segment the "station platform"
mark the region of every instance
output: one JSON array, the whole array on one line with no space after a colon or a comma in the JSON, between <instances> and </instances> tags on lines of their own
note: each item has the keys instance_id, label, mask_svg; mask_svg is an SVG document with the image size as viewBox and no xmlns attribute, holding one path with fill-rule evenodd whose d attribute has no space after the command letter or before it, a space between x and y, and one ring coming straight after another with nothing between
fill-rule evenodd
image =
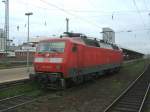
<instances>
[{"instance_id":1,"label":"station platform","mask_svg":"<svg viewBox=\"0 0 150 112\"><path fill-rule=\"evenodd\" d=\"M19 80L24 79L28 79L29 78L29 74L32 73L34 73L34 71L33 67L30 67L30 72L27 72L27 67L21 67L19 68L4 69L0 69L0 83L2 83L6 82ZM130 63L141 59L133 59L135 60L124 61L123 64L128 63Z\"/></svg>"},{"instance_id":2,"label":"station platform","mask_svg":"<svg viewBox=\"0 0 150 112\"><path fill-rule=\"evenodd\" d=\"M23 68L18 68L4 69L0 69L0 83L2 83L12 81L24 79L28 79L29 78L29 74L32 73L33 73L34 69L33 71L33 67L28 68L30 69L30 72L27 72L27 67L21 67Z\"/></svg>"}]
</instances>

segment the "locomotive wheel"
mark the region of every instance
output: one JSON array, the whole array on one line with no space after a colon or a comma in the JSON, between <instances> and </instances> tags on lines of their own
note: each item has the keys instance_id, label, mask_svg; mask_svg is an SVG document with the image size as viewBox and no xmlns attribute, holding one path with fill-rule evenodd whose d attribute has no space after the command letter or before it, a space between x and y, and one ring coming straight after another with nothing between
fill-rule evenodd
<instances>
[{"instance_id":1,"label":"locomotive wheel","mask_svg":"<svg viewBox=\"0 0 150 112\"><path fill-rule=\"evenodd\" d=\"M38 76L35 74L29 74L29 79L32 81L34 81L38 79Z\"/></svg>"},{"instance_id":2,"label":"locomotive wheel","mask_svg":"<svg viewBox=\"0 0 150 112\"><path fill-rule=\"evenodd\" d=\"M115 73L118 73L120 71L121 67L117 67L115 70Z\"/></svg>"},{"instance_id":3,"label":"locomotive wheel","mask_svg":"<svg viewBox=\"0 0 150 112\"><path fill-rule=\"evenodd\" d=\"M74 84L78 85L79 84L83 83L84 79L83 76L77 76L72 78Z\"/></svg>"},{"instance_id":4,"label":"locomotive wheel","mask_svg":"<svg viewBox=\"0 0 150 112\"><path fill-rule=\"evenodd\" d=\"M67 86L66 79L62 78L60 80L60 85L62 89L66 89Z\"/></svg>"},{"instance_id":5,"label":"locomotive wheel","mask_svg":"<svg viewBox=\"0 0 150 112\"><path fill-rule=\"evenodd\" d=\"M84 75L84 80L87 81L93 80L95 78L91 75L93 74L86 74L88 75Z\"/></svg>"}]
</instances>

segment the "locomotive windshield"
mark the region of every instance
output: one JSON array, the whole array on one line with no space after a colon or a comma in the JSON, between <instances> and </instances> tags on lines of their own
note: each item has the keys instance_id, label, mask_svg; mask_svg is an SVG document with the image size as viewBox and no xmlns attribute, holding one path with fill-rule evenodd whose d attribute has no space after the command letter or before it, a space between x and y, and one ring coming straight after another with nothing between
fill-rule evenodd
<instances>
[{"instance_id":1,"label":"locomotive windshield","mask_svg":"<svg viewBox=\"0 0 150 112\"><path fill-rule=\"evenodd\" d=\"M41 53L46 52L52 53L56 52L63 53L64 51L65 46L65 42L43 42L39 43L37 48L37 52Z\"/></svg>"}]
</instances>

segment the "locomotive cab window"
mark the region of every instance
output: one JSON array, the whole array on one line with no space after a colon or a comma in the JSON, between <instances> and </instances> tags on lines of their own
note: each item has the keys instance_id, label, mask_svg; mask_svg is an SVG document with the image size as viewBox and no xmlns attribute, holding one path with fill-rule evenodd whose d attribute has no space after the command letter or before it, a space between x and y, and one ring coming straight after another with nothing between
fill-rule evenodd
<instances>
[{"instance_id":1,"label":"locomotive cab window","mask_svg":"<svg viewBox=\"0 0 150 112\"><path fill-rule=\"evenodd\" d=\"M55 53L56 52L63 53L65 48L65 42L43 42L39 43L39 44L37 48L37 52L44 52Z\"/></svg>"}]
</instances>

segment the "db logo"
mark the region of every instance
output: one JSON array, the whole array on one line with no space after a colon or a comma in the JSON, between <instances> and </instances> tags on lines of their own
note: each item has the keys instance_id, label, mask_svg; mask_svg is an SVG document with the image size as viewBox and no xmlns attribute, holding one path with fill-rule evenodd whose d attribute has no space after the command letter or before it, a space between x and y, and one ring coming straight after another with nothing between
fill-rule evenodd
<instances>
[{"instance_id":1,"label":"db logo","mask_svg":"<svg viewBox=\"0 0 150 112\"><path fill-rule=\"evenodd\" d=\"M49 53L46 53L45 56L48 57L49 57Z\"/></svg>"}]
</instances>

